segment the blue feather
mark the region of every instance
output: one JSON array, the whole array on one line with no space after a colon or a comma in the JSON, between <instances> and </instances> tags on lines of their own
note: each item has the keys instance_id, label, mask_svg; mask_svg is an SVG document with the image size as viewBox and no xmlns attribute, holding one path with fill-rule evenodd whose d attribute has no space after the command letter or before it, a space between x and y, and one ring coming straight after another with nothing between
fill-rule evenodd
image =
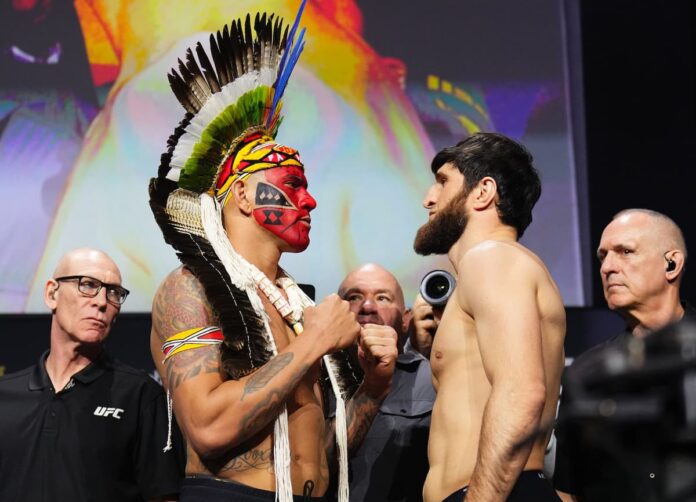
<instances>
[{"instance_id":1,"label":"blue feather","mask_svg":"<svg viewBox=\"0 0 696 502\"><path fill-rule=\"evenodd\" d=\"M297 41L289 50L290 54L286 63L286 66L282 74L279 74L276 83L276 96L282 96L288 81L296 63L304 47L304 41L305 27L301 31Z\"/></svg>"},{"instance_id":2,"label":"blue feather","mask_svg":"<svg viewBox=\"0 0 696 502\"><path fill-rule=\"evenodd\" d=\"M299 25L307 0L302 0L292 27L289 33L287 41L285 50L278 68L278 75L282 74L285 68L286 61L289 53L291 51L294 39L295 33Z\"/></svg>"},{"instance_id":3,"label":"blue feather","mask_svg":"<svg viewBox=\"0 0 696 502\"><path fill-rule=\"evenodd\" d=\"M289 33L286 46L278 68L278 73L274 87L275 89L274 96L270 111L268 115L266 126L269 126L277 106L283 94L288 81L298 59L304 47L304 36L307 28L301 29L296 42L294 41L296 31L299 25L307 0L302 0L296 17L292 27Z\"/></svg>"}]
</instances>

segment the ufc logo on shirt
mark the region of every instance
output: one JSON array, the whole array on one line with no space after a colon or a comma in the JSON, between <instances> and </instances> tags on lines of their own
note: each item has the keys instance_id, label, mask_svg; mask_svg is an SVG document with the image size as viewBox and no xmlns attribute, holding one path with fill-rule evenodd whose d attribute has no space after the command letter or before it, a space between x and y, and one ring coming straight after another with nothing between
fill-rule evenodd
<instances>
[{"instance_id":1,"label":"ufc logo on shirt","mask_svg":"<svg viewBox=\"0 0 696 502\"><path fill-rule=\"evenodd\" d=\"M120 419L121 418L120 414L124 412L124 410L119 408L107 407L98 406L94 411L94 415L106 417L111 416L116 419Z\"/></svg>"}]
</instances>

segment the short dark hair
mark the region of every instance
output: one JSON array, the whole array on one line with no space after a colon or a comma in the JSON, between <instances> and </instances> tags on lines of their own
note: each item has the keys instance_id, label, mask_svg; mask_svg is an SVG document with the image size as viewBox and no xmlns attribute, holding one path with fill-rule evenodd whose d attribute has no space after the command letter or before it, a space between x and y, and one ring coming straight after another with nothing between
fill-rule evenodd
<instances>
[{"instance_id":1,"label":"short dark hair","mask_svg":"<svg viewBox=\"0 0 696 502\"><path fill-rule=\"evenodd\" d=\"M496 181L499 199L496 204L498 214L502 223L514 227L519 239L532 221L532 210L541 195L541 182L537 171L532 164L534 158L527 149L517 142L499 133L479 132L461 141L454 146L445 148L434 157L431 167L433 173L437 173L438 169L447 163L452 163L463 174L465 181L465 188L468 192L482 179L488 175Z\"/></svg>"}]
</instances>

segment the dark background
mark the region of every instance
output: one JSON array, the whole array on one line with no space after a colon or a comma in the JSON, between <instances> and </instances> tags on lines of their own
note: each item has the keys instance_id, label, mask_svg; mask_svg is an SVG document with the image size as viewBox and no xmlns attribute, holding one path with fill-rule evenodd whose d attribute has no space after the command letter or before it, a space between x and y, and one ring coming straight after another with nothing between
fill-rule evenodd
<instances>
[{"instance_id":1,"label":"dark background","mask_svg":"<svg viewBox=\"0 0 696 502\"><path fill-rule=\"evenodd\" d=\"M621 0L567 0L566 8L579 10L585 113L585 130L587 177L588 230L592 256L598 244L602 229L616 212L627 207L645 207L668 214L682 227L689 248L696 251L696 224L692 216L692 170L695 166L696 110L694 101L696 58L696 6L687 0L674 0L660 4ZM33 363L48 345L50 316L22 315L0 315L0 366L11 372ZM621 326L620 319L606 311L599 281L593 280L593 308L568 308L568 332L566 347L569 356L615 333ZM111 351L119 358L136 366L151 368L148 342L150 323L148 315L126 314L120 317L110 338ZM390 22L389 13L396 9L410 9L409 2L360 0L361 9L381 10L384 23ZM688 271L683 284L683 298L693 303L696 296L696 273ZM447 33L439 43L458 43L451 27L439 26L433 31ZM550 50L530 41L528 46L521 46L519 50ZM446 8L447 2L437 1L418 8ZM533 2L510 2L510 9L533 6ZM412 37L425 44L428 39L423 32L414 32ZM510 10L508 29L516 29L514 10ZM370 31L381 27L365 25L366 38L370 41ZM394 51L376 47L385 55L399 56ZM593 278L598 275L595 261L591 265ZM475 51L476 47L462 47L462 51ZM417 9L412 14L417 20Z\"/></svg>"},{"instance_id":2,"label":"dark background","mask_svg":"<svg viewBox=\"0 0 696 502\"><path fill-rule=\"evenodd\" d=\"M694 169L696 165L696 110L694 101L696 58L696 41L694 29L696 20L696 4L688 0L676 0L662 3L621 0L581 0L582 45L584 68L585 110L590 220L592 247L596 249L603 228L616 212L627 207L645 207L662 212L673 218L685 234L688 248L696 253L696 226L693 208ZM696 297L696 272L689 270L682 286L683 298L693 301ZM594 306L604 305L600 284L594 280Z\"/></svg>"}]
</instances>

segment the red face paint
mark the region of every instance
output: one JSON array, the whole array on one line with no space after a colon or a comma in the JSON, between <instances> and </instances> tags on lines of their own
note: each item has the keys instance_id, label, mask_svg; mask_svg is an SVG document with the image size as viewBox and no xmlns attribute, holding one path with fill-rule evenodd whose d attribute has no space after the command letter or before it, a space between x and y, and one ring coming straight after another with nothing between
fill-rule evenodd
<instances>
[{"instance_id":1,"label":"red face paint","mask_svg":"<svg viewBox=\"0 0 696 502\"><path fill-rule=\"evenodd\" d=\"M259 181L256 188L255 207L253 211L254 218L261 226L282 239L290 245L293 252L303 251L309 244L310 219L309 214L316 206L316 201L307 190L307 182L303 171L300 167L291 166L267 169L263 171L265 181Z\"/></svg>"}]
</instances>

